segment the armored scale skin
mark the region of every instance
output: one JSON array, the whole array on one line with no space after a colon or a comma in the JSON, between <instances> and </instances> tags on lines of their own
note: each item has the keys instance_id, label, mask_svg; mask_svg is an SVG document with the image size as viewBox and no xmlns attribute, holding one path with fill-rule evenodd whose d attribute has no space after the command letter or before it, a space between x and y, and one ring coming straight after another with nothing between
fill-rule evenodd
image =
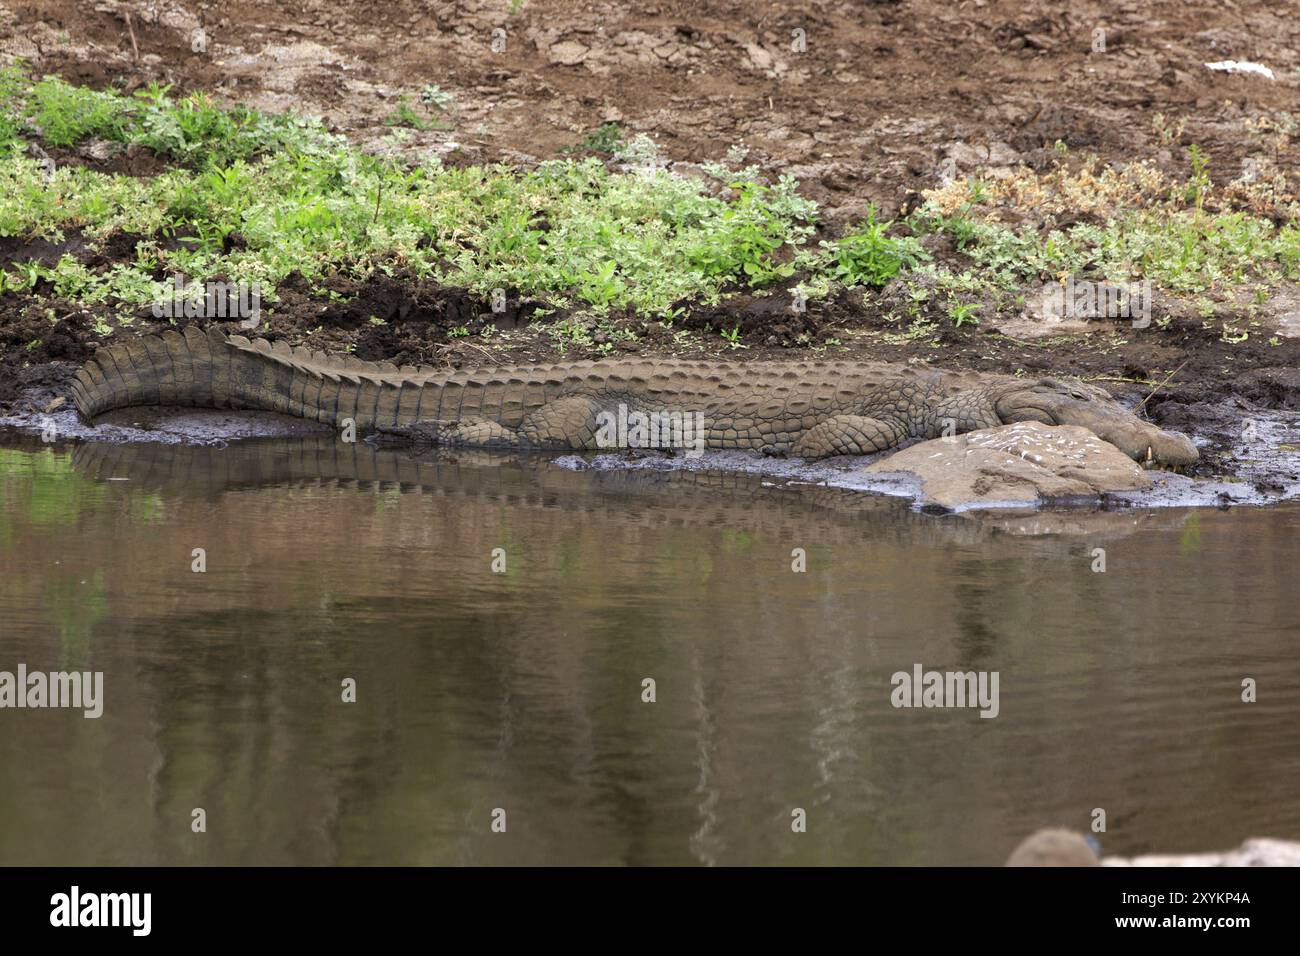
<instances>
[{"instance_id":1,"label":"armored scale skin","mask_svg":"<svg viewBox=\"0 0 1300 956\"><path fill-rule=\"evenodd\" d=\"M1083 426L1135 459L1171 466L1191 465L1199 455L1187 437L1161 430L1131 414L1100 389L1081 383L859 362L732 363L657 359L578 361L542 365L446 370L371 362L193 327L129 339L100 351L75 374L73 392L77 408L86 420L111 409L142 405L166 405L273 411L341 427L350 418L362 434L376 432L393 439L476 446L550 450L597 449L598 414L619 411L703 416L706 447L812 458L883 451L909 438L927 438L1024 421Z\"/></svg>"}]
</instances>

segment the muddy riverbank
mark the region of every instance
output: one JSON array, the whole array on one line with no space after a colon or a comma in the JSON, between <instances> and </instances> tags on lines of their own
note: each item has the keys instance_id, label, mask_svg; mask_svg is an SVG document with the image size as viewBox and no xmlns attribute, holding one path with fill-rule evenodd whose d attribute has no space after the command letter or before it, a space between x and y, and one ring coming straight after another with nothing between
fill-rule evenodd
<instances>
[{"instance_id":1,"label":"muddy riverbank","mask_svg":"<svg viewBox=\"0 0 1300 956\"><path fill-rule=\"evenodd\" d=\"M847 291L836 300L813 306L804 322L835 315L844 343L835 347L730 349L716 336L689 338L669 333L661 323L625 319L631 333L612 354L640 357L687 357L740 365L758 359L850 358L1021 375L1081 378L1105 389L1123 404L1166 429L1183 432L1195 440L1202 457L1187 476L1160 474L1153 490L1113 499L1148 504L1264 504L1300 494L1300 338L1228 344L1190 319L1128 332L1125 341L1094 333L1056 339L1047 347L970 327L943 328L937 340L884 343L871 334L889 324ZM517 303L503 317L462 290L438 290L425 283L382 278L351 288L354 298L340 303L303 294L269 309L258 332L273 341L328 347L366 359L459 368L508 363L598 358L609 352L598 343L559 346L545 325L527 323L528 308ZM0 424L32 432L51 431L71 440L222 443L243 438L306 435L319 430L314 424L267 413L141 408L119 410L91 425L80 420L72 409L70 383L76 368L105 340L83 314L60 318L36 345L19 346L38 329L0 322ZM743 455L710 456L728 468L872 490L897 490L857 472L881 456L831 466L784 465ZM595 466L607 468L693 468L689 460L602 455ZM453 323L509 324L484 345L446 336ZM173 327L142 312L135 325L114 334L127 337ZM715 317L724 310L739 318L758 300L743 300L706 310ZM795 313L769 308L765 320L774 328ZM1148 378L1155 363L1176 370L1153 385ZM384 317L382 324L359 320L362 313ZM248 331L231 322L217 324L228 332ZM692 313L682 323L687 329L703 320Z\"/></svg>"}]
</instances>

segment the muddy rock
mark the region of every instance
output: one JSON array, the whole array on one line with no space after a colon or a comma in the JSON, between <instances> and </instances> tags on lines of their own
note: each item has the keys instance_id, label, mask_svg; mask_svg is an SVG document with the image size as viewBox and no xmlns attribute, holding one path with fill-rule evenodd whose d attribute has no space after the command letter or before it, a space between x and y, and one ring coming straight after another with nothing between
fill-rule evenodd
<instances>
[{"instance_id":1,"label":"muddy rock","mask_svg":"<svg viewBox=\"0 0 1300 956\"><path fill-rule=\"evenodd\" d=\"M957 168L963 171L1008 167L1018 162L1020 158L1019 153L1005 142L997 141L987 144L972 144L958 141L949 146L947 152L947 157L955 163Z\"/></svg>"},{"instance_id":2,"label":"muddy rock","mask_svg":"<svg viewBox=\"0 0 1300 956\"><path fill-rule=\"evenodd\" d=\"M578 65L586 59L590 51L588 47L577 41L567 40L552 45L548 51L549 62L561 65Z\"/></svg>"},{"instance_id":3,"label":"muddy rock","mask_svg":"<svg viewBox=\"0 0 1300 956\"><path fill-rule=\"evenodd\" d=\"M1148 474L1125 454L1081 427L1070 426L1048 426L1031 421L927 441L910 447L869 466L867 472L910 472L921 481L922 504L954 510L1040 502L1050 499L1096 498L1103 492L1147 489L1152 485Z\"/></svg>"}]
</instances>

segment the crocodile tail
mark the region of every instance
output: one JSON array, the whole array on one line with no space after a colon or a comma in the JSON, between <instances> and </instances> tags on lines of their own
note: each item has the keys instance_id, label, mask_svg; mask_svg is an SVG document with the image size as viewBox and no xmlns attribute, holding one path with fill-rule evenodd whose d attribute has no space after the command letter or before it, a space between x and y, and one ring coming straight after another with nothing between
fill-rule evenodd
<instances>
[{"instance_id":1,"label":"crocodile tail","mask_svg":"<svg viewBox=\"0 0 1300 956\"><path fill-rule=\"evenodd\" d=\"M75 374L72 389L77 410L87 420L112 409L144 405L168 405L273 411L336 425L350 417L359 427L368 428L376 422L403 422L415 419L417 389L401 388L428 380L434 370L360 361L350 356L330 356L308 349L223 333L214 327L204 331L192 326L180 331L168 330L159 335L136 336L102 349Z\"/></svg>"},{"instance_id":2,"label":"crocodile tail","mask_svg":"<svg viewBox=\"0 0 1300 956\"><path fill-rule=\"evenodd\" d=\"M80 414L87 419L116 408L159 404L229 407L227 396L214 389L214 381L225 378L230 362L227 338L215 329L205 333L193 326L181 332L169 330L160 335L135 336L99 350L75 375L72 386L74 400Z\"/></svg>"}]
</instances>

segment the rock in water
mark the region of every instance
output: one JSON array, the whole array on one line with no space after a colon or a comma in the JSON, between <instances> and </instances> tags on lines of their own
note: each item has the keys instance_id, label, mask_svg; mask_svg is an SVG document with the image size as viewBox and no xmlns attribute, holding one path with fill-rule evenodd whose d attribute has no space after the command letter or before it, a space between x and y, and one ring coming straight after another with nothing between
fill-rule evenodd
<instances>
[{"instance_id":1,"label":"rock in water","mask_svg":"<svg viewBox=\"0 0 1300 956\"><path fill-rule=\"evenodd\" d=\"M1074 832L1063 829L1042 829L1027 838L1012 852L1005 865L1009 867L1048 867L1099 866L1100 861L1084 837Z\"/></svg>"},{"instance_id":2,"label":"rock in water","mask_svg":"<svg viewBox=\"0 0 1300 956\"><path fill-rule=\"evenodd\" d=\"M869 466L868 472L909 472L920 478L923 502L952 510L1014 504L1037 504L1046 499L1069 498L1094 498L1103 492L1150 489L1152 480L1138 464L1116 448L1080 426L1048 426L1035 422L1023 422L931 440L910 447Z\"/></svg>"}]
</instances>

